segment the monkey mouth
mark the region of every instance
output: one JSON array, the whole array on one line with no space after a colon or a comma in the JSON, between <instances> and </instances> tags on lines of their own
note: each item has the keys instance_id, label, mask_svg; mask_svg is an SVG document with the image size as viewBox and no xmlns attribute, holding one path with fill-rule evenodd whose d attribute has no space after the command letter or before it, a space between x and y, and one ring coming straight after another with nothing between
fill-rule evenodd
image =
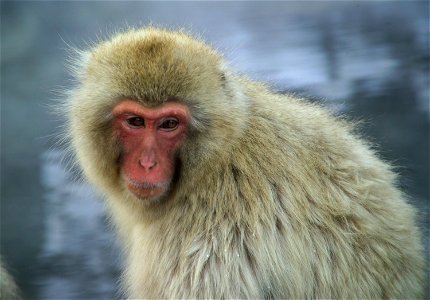
<instances>
[{"instance_id":1,"label":"monkey mouth","mask_svg":"<svg viewBox=\"0 0 430 300\"><path fill-rule=\"evenodd\" d=\"M129 178L126 178L127 187L133 194L139 198L157 198L164 194L168 189L170 185L170 181L163 182L159 183L141 182L133 180Z\"/></svg>"}]
</instances>

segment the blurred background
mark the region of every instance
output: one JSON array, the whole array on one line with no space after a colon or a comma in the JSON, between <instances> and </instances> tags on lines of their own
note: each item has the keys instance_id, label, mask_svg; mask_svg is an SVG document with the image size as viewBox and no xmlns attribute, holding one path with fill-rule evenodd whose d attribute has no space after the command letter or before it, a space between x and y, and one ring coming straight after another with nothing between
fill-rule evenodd
<instances>
[{"instance_id":1,"label":"blurred background","mask_svg":"<svg viewBox=\"0 0 430 300\"><path fill-rule=\"evenodd\" d=\"M324 103L334 111L364 122L362 126L363 136L377 144L381 157L397 166L402 178L400 184L420 213L420 220L428 248L429 219L429 1L394 1L368 2L342 1L292 2L78 2L37 2L1 1L1 254L27 299L110 299L118 295L118 282L122 258L98 195L92 188L74 178L61 161L63 150L55 144L55 135L64 121L48 112L58 97L56 91L69 88L71 84L66 64L68 46L87 48L92 41L105 37L119 28L151 24L174 28L185 28L200 35L225 54L235 68L255 79L270 83L279 92L292 91Z\"/></svg>"}]
</instances>

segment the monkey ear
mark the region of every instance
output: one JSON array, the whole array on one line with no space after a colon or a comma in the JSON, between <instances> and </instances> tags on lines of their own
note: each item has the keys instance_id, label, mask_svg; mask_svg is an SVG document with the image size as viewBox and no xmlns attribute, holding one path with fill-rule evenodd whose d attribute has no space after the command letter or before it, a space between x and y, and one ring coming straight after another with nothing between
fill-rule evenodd
<instances>
[{"instance_id":1,"label":"monkey ear","mask_svg":"<svg viewBox=\"0 0 430 300\"><path fill-rule=\"evenodd\" d=\"M231 69L226 62L222 62L218 67L219 77L223 89L226 89L228 86L229 79L231 76Z\"/></svg>"},{"instance_id":2,"label":"monkey ear","mask_svg":"<svg viewBox=\"0 0 430 300\"><path fill-rule=\"evenodd\" d=\"M228 98L232 100L234 99L234 103L230 103L229 105L234 105L238 107L242 112L246 110L248 100L245 95L243 91L242 85L238 83L237 77L240 77L233 70L226 62L222 62L219 66L219 73L221 84L224 90L229 97Z\"/></svg>"},{"instance_id":3,"label":"monkey ear","mask_svg":"<svg viewBox=\"0 0 430 300\"><path fill-rule=\"evenodd\" d=\"M226 62L222 62L218 67L220 75L220 77L223 82L226 82L228 76L227 76L230 71L231 73L231 70L227 63Z\"/></svg>"},{"instance_id":4,"label":"monkey ear","mask_svg":"<svg viewBox=\"0 0 430 300\"><path fill-rule=\"evenodd\" d=\"M223 85L226 83L226 75L224 71L222 70L220 70L220 78Z\"/></svg>"}]
</instances>

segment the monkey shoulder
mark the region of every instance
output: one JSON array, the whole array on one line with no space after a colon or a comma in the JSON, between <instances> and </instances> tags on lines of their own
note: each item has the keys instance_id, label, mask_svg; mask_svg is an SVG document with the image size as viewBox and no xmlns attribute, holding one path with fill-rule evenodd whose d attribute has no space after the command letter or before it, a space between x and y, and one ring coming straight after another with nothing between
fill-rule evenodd
<instances>
[{"instance_id":1,"label":"monkey shoulder","mask_svg":"<svg viewBox=\"0 0 430 300\"><path fill-rule=\"evenodd\" d=\"M408 216L414 215L413 208L404 201L402 193L396 188L397 176L389 164L381 160L369 144L358 136L353 125L344 119L334 115L324 107L290 95L278 95L266 93L253 102L247 128L236 150L238 160L237 165L249 171L243 173L254 172L260 176L260 181L267 182L271 185L281 186L285 193L291 192L289 197L305 203L310 207L319 208L330 214L348 215L356 208L372 211L384 209L393 213L400 209L409 211ZM298 186L303 193L299 194L293 192ZM299 199L299 195L304 199Z\"/></svg>"},{"instance_id":2,"label":"monkey shoulder","mask_svg":"<svg viewBox=\"0 0 430 300\"><path fill-rule=\"evenodd\" d=\"M285 167L279 164L283 156L289 159L283 163L288 164L295 158L300 160L309 159L316 163L325 161L322 157L327 156L349 159L354 159L351 154L355 150L350 148L354 147L356 151L363 150L363 155L372 156L367 146L361 147L364 142L353 133L354 128L352 124L339 117L334 116L329 110L321 106L303 99L288 95L271 94L267 93L257 97L251 102L249 117L247 121L247 128L242 139L242 143L254 144L261 143L251 148L258 150L264 150L269 152L249 152L255 155L272 156L276 159L266 159L267 164L273 161L280 167Z\"/></svg>"}]
</instances>

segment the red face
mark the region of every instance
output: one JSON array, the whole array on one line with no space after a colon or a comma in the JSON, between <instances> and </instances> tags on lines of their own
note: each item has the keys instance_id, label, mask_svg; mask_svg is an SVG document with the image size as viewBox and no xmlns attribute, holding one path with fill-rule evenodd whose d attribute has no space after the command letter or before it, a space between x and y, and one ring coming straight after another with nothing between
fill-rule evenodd
<instances>
[{"instance_id":1,"label":"red face","mask_svg":"<svg viewBox=\"0 0 430 300\"><path fill-rule=\"evenodd\" d=\"M128 188L138 198L154 200L160 198L168 191L175 171L175 154L185 139L190 119L190 114L187 106L177 103L169 102L155 108L148 108L134 101L124 100L113 108L114 122L114 127L121 146L121 171Z\"/></svg>"}]
</instances>

